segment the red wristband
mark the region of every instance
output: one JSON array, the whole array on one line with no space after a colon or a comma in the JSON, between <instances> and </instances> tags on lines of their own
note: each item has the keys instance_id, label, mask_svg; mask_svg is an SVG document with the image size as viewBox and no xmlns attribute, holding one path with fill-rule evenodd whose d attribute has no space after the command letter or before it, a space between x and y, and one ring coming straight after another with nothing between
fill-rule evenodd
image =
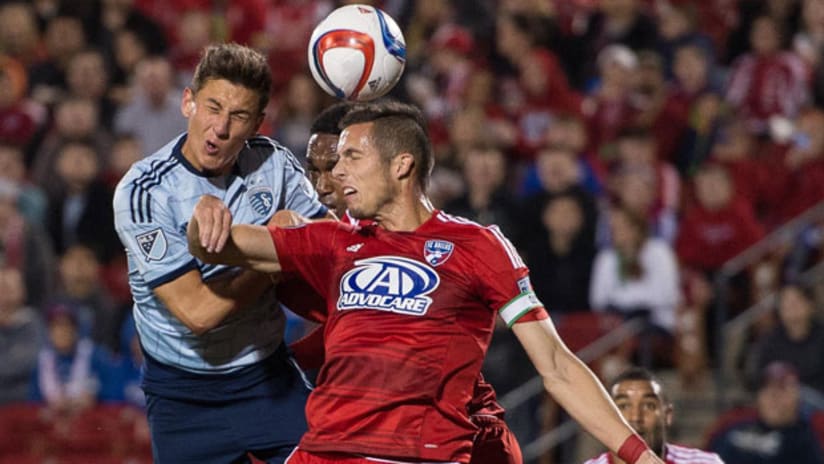
<instances>
[{"instance_id":1,"label":"red wristband","mask_svg":"<svg viewBox=\"0 0 824 464\"><path fill-rule=\"evenodd\" d=\"M642 454L649 449L647 445L641 437L637 434L632 434L623 443L617 453L619 458L629 464L635 464Z\"/></svg>"}]
</instances>

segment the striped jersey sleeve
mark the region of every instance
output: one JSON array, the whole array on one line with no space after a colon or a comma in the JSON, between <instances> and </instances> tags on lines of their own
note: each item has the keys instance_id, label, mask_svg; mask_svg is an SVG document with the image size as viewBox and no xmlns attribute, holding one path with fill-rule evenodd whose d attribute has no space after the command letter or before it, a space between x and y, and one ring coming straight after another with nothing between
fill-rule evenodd
<instances>
[{"instance_id":1,"label":"striped jersey sleeve","mask_svg":"<svg viewBox=\"0 0 824 464\"><path fill-rule=\"evenodd\" d=\"M480 280L481 291L489 306L497 310L499 315L509 327L519 322L543 319L547 316L542 304L537 297L531 285L528 270L518 252L496 225L483 228L484 243L478 251L479 260L478 273Z\"/></svg>"},{"instance_id":2,"label":"striped jersey sleeve","mask_svg":"<svg viewBox=\"0 0 824 464\"><path fill-rule=\"evenodd\" d=\"M170 157L165 159L156 159L149 164L147 169L131 171L121 182L116 190L113 203L115 216L115 226L121 242L132 257L138 271L148 287L154 288L175 278L196 267L196 261L189 252L185 232L169 209L171 198L166 186L170 184L168 177L174 177L178 159Z\"/></svg>"}]
</instances>

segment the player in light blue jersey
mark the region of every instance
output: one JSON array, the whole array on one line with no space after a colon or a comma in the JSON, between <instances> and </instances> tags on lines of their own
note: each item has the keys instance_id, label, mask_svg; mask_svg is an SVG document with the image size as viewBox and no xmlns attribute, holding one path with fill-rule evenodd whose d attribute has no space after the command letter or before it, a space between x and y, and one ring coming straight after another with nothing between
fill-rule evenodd
<instances>
[{"instance_id":1,"label":"player in light blue jersey","mask_svg":"<svg viewBox=\"0 0 824 464\"><path fill-rule=\"evenodd\" d=\"M118 184L114 201L116 230L128 253L129 280L134 302L134 316L146 362L143 387L147 397L147 414L152 435L154 462L161 464L249 462L249 454L270 463L282 463L306 429L304 406L309 389L283 344L284 316L276 301L271 279L267 275L220 265L207 265L193 257L187 250L186 226L193 213L200 222L266 224L277 209L291 209L311 218L328 215L293 154L273 140L255 135L269 99L271 73L262 54L232 43L207 47L196 70L191 87L184 91L180 110L188 120L188 130L155 153L135 164ZM194 209L202 195L209 195L220 208Z\"/></svg>"}]
</instances>

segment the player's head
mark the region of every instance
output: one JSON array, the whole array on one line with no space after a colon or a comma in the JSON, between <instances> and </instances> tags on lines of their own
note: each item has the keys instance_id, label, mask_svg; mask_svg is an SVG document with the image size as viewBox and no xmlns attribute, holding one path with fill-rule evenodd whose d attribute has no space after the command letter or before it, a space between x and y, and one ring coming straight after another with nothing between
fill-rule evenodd
<instances>
[{"instance_id":1,"label":"player's head","mask_svg":"<svg viewBox=\"0 0 824 464\"><path fill-rule=\"evenodd\" d=\"M307 172L312 183L319 196L320 201L329 208L335 210L340 217L344 210L342 194L332 174L332 170L338 161L337 144L341 130L339 124L344 115L350 110L352 102L340 102L326 108L317 116L310 129L311 133L307 147Z\"/></svg>"},{"instance_id":2,"label":"player's head","mask_svg":"<svg viewBox=\"0 0 824 464\"><path fill-rule=\"evenodd\" d=\"M341 120L342 131L338 145L339 160L333 173L340 183L350 215L356 218L374 217L383 207L393 201L398 194L405 191L417 196L424 195L434 162L433 151L427 134L425 121L421 112L416 107L389 99L358 103Z\"/></svg>"},{"instance_id":3,"label":"player's head","mask_svg":"<svg viewBox=\"0 0 824 464\"><path fill-rule=\"evenodd\" d=\"M673 408L664 391L660 382L651 372L641 368L631 368L618 376L611 382L609 392L616 405L624 417L629 423L658 455L662 454L666 438L667 431L672 422Z\"/></svg>"},{"instance_id":4,"label":"player's head","mask_svg":"<svg viewBox=\"0 0 824 464\"><path fill-rule=\"evenodd\" d=\"M269 100L272 79L271 72L264 56L257 51L235 44L221 44L207 47L195 71L191 86L185 89L180 109L188 121L188 135L183 147L183 155L197 169L208 175L216 175L229 172L246 140L255 134L262 120L265 108Z\"/></svg>"}]
</instances>

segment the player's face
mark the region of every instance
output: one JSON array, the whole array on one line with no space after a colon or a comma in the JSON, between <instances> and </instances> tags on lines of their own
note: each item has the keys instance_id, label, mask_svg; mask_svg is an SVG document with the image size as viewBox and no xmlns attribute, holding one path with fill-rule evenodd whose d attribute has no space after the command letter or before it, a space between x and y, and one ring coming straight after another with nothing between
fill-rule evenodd
<instances>
[{"instance_id":1,"label":"player's face","mask_svg":"<svg viewBox=\"0 0 824 464\"><path fill-rule=\"evenodd\" d=\"M206 82L197 93L187 88L184 92L181 107L184 116L188 118L188 137L182 149L184 157L197 169L209 175L218 175L228 172L236 160L247 139L254 135L261 122L262 114L258 108L259 97L255 91L222 79L214 79Z\"/></svg>"},{"instance_id":2,"label":"player's face","mask_svg":"<svg viewBox=\"0 0 824 464\"><path fill-rule=\"evenodd\" d=\"M356 219L375 218L395 196L396 190L389 174L389 163L384 160L375 146L371 131L372 123L353 124L346 128L340 135L337 152L339 156L339 160L333 170L333 174L338 182L349 214Z\"/></svg>"},{"instance_id":3,"label":"player's face","mask_svg":"<svg viewBox=\"0 0 824 464\"><path fill-rule=\"evenodd\" d=\"M331 173L338 161L337 147L338 135L321 133L315 133L310 137L307 149L307 169L309 177L323 204L336 212L341 212L343 200L343 196L339 188L339 184Z\"/></svg>"},{"instance_id":4,"label":"player's face","mask_svg":"<svg viewBox=\"0 0 824 464\"><path fill-rule=\"evenodd\" d=\"M612 389L612 398L624 417L653 450L660 455L666 438L666 431L672 420L672 408L661 399L661 387L657 383L644 380L626 380L615 385Z\"/></svg>"}]
</instances>

